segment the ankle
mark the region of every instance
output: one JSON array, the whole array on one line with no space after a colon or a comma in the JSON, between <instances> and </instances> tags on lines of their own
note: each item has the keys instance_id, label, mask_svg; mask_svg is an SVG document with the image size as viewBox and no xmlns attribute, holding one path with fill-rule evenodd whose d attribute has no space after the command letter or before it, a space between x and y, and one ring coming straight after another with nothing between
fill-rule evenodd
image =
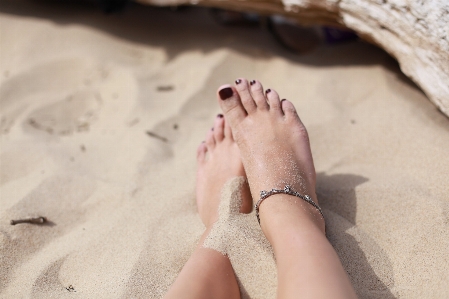
<instances>
[{"instance_id":1,"label":"ankle","mask_svg":"<svg viewBox=\"0 0 449 299\"><path fill-rule=\"evenodd\" d=\"M324 235L325 233L325 225L324 220L318 210L305 201L290 195L278 194L264 200L260 207L260 221L261 227L265 235L272 245L279 237L281 238L293 235L308 234L311 232Z\"/></svg>"}]
</instances>

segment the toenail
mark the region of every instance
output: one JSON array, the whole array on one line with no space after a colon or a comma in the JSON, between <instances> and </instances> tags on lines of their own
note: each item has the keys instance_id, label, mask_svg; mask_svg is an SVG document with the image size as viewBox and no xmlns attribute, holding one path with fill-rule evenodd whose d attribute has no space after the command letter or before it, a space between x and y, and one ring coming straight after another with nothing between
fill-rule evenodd
<instances>
[{"instance_id":1,"label":"toenail","mask_svg":"<svg viewBox=\"0 0 449 299\"><path fill-rule=\"evenodd\" d=\"M223 118L223 114L218 114L217 117L219 118Z\"/></svg>"},{"instance_id":2,"label":"toenail","mask_svg":"<svg viewBox=\"0 0 449 299\"><path fill-rule=\"evenodd\" d=\"M233 95L233 91L232 88L228 87L226 87L222 89L218 92L221 99L224 100L228 99L229 98Z\"/></svg>"},{"instance_id":3,"label":"toenail","mask_svg":"<svg viewBox=\"0 0 449 299\"><path fill-rule=\"evenodd\" d=\"M250 85L253 85L257 82L255 80L251 80L250 83Z\"/></svg>"},{"instance_id":4,"label":"toenail","mask_svg":"<svg viewBox=\"0 0 449 299\"><path fill-rule=\"evenodd\" d=\"M235 82L237 84L239 84L243 81L241 79L237 79Z\"/></svg>"},{"instance_id":5,"label":"toenail","mask_svg":"<svg viewBox=\"0 0 449 299\"><path fill-rule=\"evenodd\" d=\"M211 131L214 131L214 128L212 126Z\"/></svg>"},{"instance_id":6,"label":"toenail","mask_svg":"<svg viewBox=\"0 0 449 299\"><path fill-rule=\"evenodd\" d=\"M280 102L286 101L286 99L282 99Z\"/></svg>"},{"instance_id":7,"label":"toenail","mask_svg":"<svg viewBox=\"0 0 449 299\"><path fill-rule=\"evenodd\" d=\"M267 94L271 92L271 89L267 89L266 91L266 95Z\"/></svg>"}]
</instances>

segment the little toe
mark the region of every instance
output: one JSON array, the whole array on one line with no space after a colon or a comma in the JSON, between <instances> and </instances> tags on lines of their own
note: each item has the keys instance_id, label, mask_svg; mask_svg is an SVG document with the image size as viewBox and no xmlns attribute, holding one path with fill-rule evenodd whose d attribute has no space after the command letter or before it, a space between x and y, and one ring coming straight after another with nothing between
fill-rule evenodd
<instances>
[{"instance_id":1,"label":"little toe","mask_svg":"<svg viewBox=\"0 0 449 299\"><path fill-rule=\"evenodd\" d=\"M229 85L222 85L218 90L218 98L219 104L227 120L230 123L231 127L236 126L247 116L247 112L243 106L239 95L236 89Z\"/></svg>"},{"instance_id":2,"label":"little toe","mask_svg":"<svg viewBox=\"0 0 449 299\"><path fill-rule=\"evenodd\" d=\"M278 93L274 90L272 90L268 89L266 94L269 106L271 111L280 115L284 114L283 113L281 109L281 102Z\"/></svg>"},{"instance_id":3,"label":"little toe","mask_svg":"<svg viewBox=\"0 0 449 299\"><path fill-rule=\"evenodd\" d=\"M197 151L197 159L198 163L204 163L206 160L207 147L204 141L198 146Z\"/></svg>"},{"instance_id":4,"label":"little toe","mask_svg":"<svg viewBox=\"0 0 449 299\"><path fill-rule=\"evenodd\" d=\"M281 107L284 114L287 119L290 118L297 118L299 119L296 109L292 103L290 101L283 99L281 102Z\"/></svg>"},{"instance_id":5,"label":"little toe","mask_svg":"<svg viewBox=\"0 0 449 299\"><path fill-rule=\"evenodd\" d=\"M216 118L215 119L213 133L214 131L214 137L216 142L221 142L224 138L224 118L222 114L218 114Z\"/></svg>"},{"instance_id":6,"label":"little toe","mask_svg":"<svg viewBox=\"0 0 449 299\"><path fill-rule=\"evenodd\" d=\"M254 100L259 110L268 110L269 108L262 84L258 81L256 80L252 80L251 82L250 80L251 89L251 93Z\"/></svg>"},{"instance_id":7,"label":"little toe","mask_svg":"<svg viewBox=\"0 0 449 299\"><path fill-rule=\"evenodd\" d=\"M206 145L208 150L211 150L215 148L216 143L214 133L214 128L211 128L207 133L205 143Z\"/></svg>"},{"instance_id":8,"label":"little toe","mask_svg":"<svg viewBox=\"0 0 449 299\"><path fill-rule=\"evenodd\" d=\"M240 78L235 81L236 84L236 88L238 92L243 106L249 115L250 114L258 109L257 108L255 101L253 99L251 94L249 82L245 79L244 78Z\"/></svg>"}]
</instances>

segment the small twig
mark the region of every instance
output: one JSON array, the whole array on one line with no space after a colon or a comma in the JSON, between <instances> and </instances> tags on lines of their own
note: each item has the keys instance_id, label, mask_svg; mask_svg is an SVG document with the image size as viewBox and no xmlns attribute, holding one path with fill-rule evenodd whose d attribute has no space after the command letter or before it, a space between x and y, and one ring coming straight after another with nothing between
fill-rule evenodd
<instances>
[{"instance_id":1,"label":"small twig","mask_svg":"<svg viewBox=\"0 0 449 299\"><path fill-rule=\"evenodd\" d=\"M45 217L38 217L36 218L30 218L15 220L11 220L10 223L12 225L14 225L22 223L38 224L42 224L48 221L47 220Z\"/></svg>"},{"instance_id":2,"label":"small twig","mask_svg":"<svg viewBox=\"0 0 449 299\"><path fill-rule=\"evenodd\" d=\"M172 91L174 88L174 86L170 85L167 85L163 86L159 86L157 87L157 91L163 91L161 92Z\"/></svg>"},{"instance_id":3,"label":"small twig","mask_svg":"<svg viewBox=\"0 0 449 299\"><path fill-rule=\"evenodd\" d=\"M162 136L156 134L150 131L146 131L146 134L150 136L158 139L164 142L168 142L168 139Z\"/></svg>"}]
</instances>

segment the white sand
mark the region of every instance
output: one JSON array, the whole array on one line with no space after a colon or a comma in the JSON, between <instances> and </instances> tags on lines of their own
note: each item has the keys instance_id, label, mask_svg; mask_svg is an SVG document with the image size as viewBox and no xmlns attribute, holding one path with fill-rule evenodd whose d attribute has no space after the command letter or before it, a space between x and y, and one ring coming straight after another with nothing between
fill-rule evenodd
<instances>
[{"instance_id":1,"label":"white sand","mask_svg":"<svg viewBox=\"0 0 449 299\"><path fill-rule=\"evenodd\" d=\"M246 179L242 177L238 177L229 181L224 187L219 208L219 218L212 228L210 233L203 243L204 247L214 249L229 257L237 277L239 285L241 290L242 298L275 298L276 294L277 277L275 260L271 245L265 237L259 225L254 211L249 214L243 214L239 213L241 202L241 188Z\"/></svg>"},{"instance_id":2,"label":"white sand","mask_svg":"<svg viewBox=\"0 0 449 299\"><path fill-rule=\"evenodd\" d=\"M436 110L423 94L400 73L394 61L380 50L362 43L320 48L306 56L296 56L280 48L269 34L256 28L224 28L215 24L204 10L191 9L176 12L132 5L124 14L105 16L93 7L73 5L18 4L14 1L2 1L0 17L0 146L0 298L158 298L162 296L187 260L203 230L196 208L194 195L195 151L219 110L215 97L215 88L238 77L257 78L294 103L309 131L318 175L318 195L327 220L328 237L336 248L361 298L449 298L449 271L449 120ZM272 257L264 250L254 257L240 246L247 240L248 248L265 248L256 225L248 238L249 229L256 220L233 213L227 227L236 231L237 239L227 239L226 247L247 298L274 298L276 281ZM51 223L45 226L23 224L11 226L9 220L44 215Z\"/></svg>"}]
</instances>

